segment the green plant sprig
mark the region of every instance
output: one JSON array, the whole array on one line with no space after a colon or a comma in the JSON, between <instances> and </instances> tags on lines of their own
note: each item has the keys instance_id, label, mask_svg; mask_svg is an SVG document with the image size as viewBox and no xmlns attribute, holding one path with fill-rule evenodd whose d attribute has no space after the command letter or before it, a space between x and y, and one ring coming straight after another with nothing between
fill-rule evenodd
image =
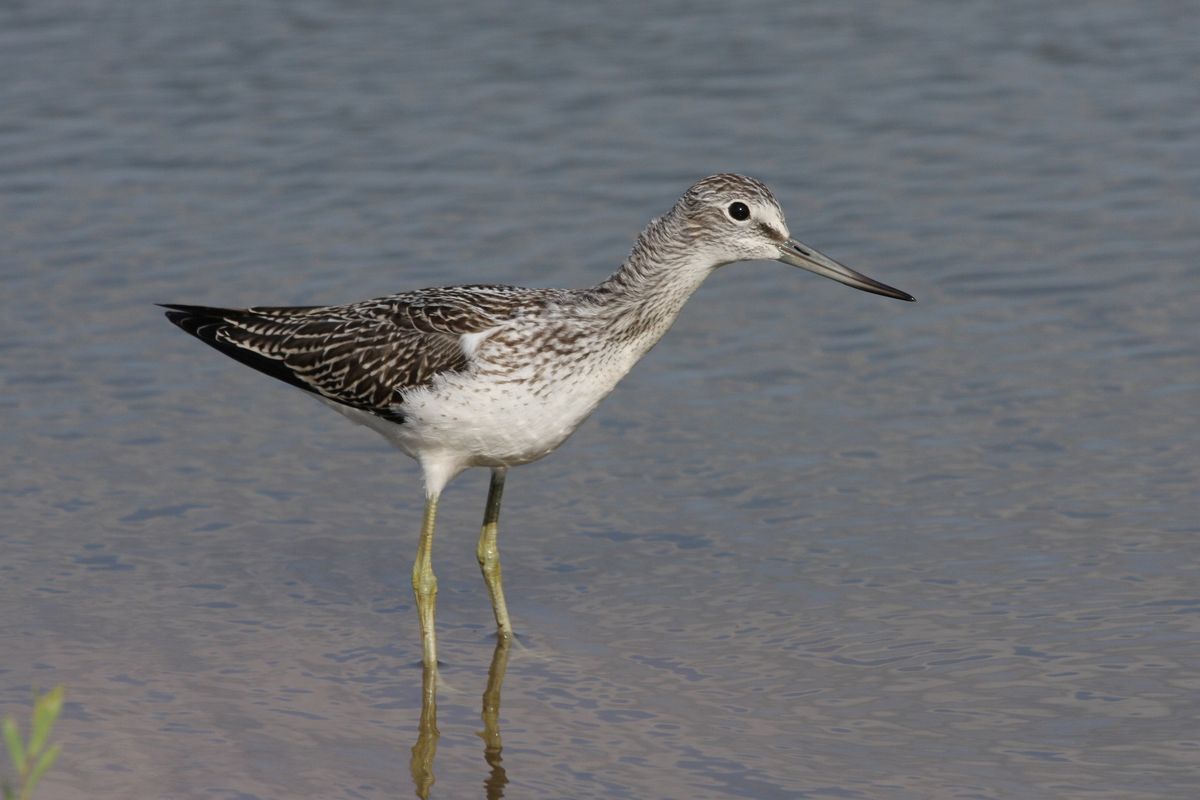
<instances>
[{"instance_id":1,"label":"green plant sprig","mask_svg":"<svg viewBox=\"0 0 1200 800\"><path fill-rule=\"evenodd\" d=\"M61 750L61 744L46 745L63 706L64 688L59 686L35 698L33 707L31 731L28 741L23 741L16 721L11 715L4 719L1 727L11 765L17 776L16 789L5 782L2 787L4 800L30 800L33 790L43 775L55 762Z\"/></svg>"}]
</instances>

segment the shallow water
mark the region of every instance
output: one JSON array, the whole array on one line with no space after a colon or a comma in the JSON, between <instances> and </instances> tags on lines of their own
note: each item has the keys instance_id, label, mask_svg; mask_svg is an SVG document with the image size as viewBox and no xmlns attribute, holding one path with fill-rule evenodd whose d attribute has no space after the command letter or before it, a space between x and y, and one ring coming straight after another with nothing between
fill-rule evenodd
<instances>
[{"instance_id":1,"label":"shallow water","mask_svg":"<svg viewBox=\"0 0 1200 800\"><path fill-rule=\"evenodd\" d=\"M1199 793L1200 395L1200 124L1198 16L1184 3L913 3L804 9L794 4L660 3L652 14L542 3L504 11L481 3L409 13L374 4L89 4L8 4L0 18L0 268L5 296L1 346L0 712L25 714L32 687L68 686L61 761L44 782L44 798L354 798L411 796L432 768L434 798L1195 798ZM761 176L777 191L797 237L919 299L915 306L855 292L773 263L733 266L711 278L667 337L558 454L509 475L501 537L506 585L520 640L509 656L487 762L480 710L495 642L473 552L487 474L464 474L444 498L437 550L441 668L436 739L421 738L420 646L407 578L420 511L419 475L407 459L296 392L237 365L173 330L150 303L338 303L425 285L483 281L568 287L596 282L617 266L638 230L696 178L725 169Z\"/></svg>"}]
</instances>

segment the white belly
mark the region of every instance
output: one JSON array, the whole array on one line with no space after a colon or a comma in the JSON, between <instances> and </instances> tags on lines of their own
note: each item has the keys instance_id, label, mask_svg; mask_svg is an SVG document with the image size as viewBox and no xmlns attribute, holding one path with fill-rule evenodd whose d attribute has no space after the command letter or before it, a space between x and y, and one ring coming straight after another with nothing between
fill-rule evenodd
<instances>
[{"instance_id":1,"label":"white belly","mask_svg":"<svg viewBox=\"0 0 1200 800\"><path fill-rule=\"evenodd\" d=\"M474 373L452 374L438 378L433 385L406 393L402 409L405 419L401 425L328 400L327 404L352 420L376 430L403 451L424 464L433 459L453 464L452 472L474 466L514 466L538 460L556 449L590 414L629 369L625 364L608 362L542 382L524 374L499 382Z\"/></svg>"},{"instance_id":2,"label":"white belly","mask_svg":"<svg viewBox=\"0 0 1200 800\"><path fill-rule=\"evenodd\" d=\"M552 385L517 382L493 383L467 375L453 375L439 381L435 386L409 393L404 402L405 423L399 427L402 438L395 442L412 455L420 459L420 450L446 450L454 452L470 466L513 466L537 460L556 449L586 418L615 385L616 380L600 384L593 380L561 378Z\"/></svg>"}]
</instances>

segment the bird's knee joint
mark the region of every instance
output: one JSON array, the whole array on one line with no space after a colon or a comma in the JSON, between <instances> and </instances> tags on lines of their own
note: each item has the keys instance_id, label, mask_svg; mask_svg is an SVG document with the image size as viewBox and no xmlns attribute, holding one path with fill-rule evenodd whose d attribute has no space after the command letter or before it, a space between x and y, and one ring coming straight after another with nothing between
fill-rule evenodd
<instances>
[{"instance_id":1,"label":"bird's knee joint","mask_svg":"<svg viewBox=\"0 0 1200 800\"><path fill-rule=\"evenodd\" d=\"M487 570L491 569L499 564L499 554L498 549L494 546L480 545L476 551L477 560L481 568Z\"/></svg>"},{"instance_id":2,"label":"bird's knee joint","mask_svg":"<svg viewBox=\"0 0 1200 800\"><path fill-rule=\"evenodd\" d=\"M436 576L432 574L414 574L412 583L414 591L419 598L423 598L437 595L438 582Z\"/></svg>"}]
</instances>

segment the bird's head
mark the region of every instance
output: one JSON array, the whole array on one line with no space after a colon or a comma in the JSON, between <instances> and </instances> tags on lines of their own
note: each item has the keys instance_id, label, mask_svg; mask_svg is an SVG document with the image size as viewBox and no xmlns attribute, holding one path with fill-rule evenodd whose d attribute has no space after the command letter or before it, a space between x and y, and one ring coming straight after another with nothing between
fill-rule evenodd
<instances>
[{"instance_id":1,"label":"bird's head","mask_svg":"<svg viewBox=\"0 0 1200 800\"><path fill-rule=\"evenodd\" d=\"M705 251L717 265L750 260L775 260L811 271L857 289L908 301L915 299L911 295L874 280L839 263L791 237L780 205L767 187L757 180L736 174L726 173L708 177L694 184L679 200L674 210L682 220L693 247L698 251Z\"/></svg>"}]
</instances>

